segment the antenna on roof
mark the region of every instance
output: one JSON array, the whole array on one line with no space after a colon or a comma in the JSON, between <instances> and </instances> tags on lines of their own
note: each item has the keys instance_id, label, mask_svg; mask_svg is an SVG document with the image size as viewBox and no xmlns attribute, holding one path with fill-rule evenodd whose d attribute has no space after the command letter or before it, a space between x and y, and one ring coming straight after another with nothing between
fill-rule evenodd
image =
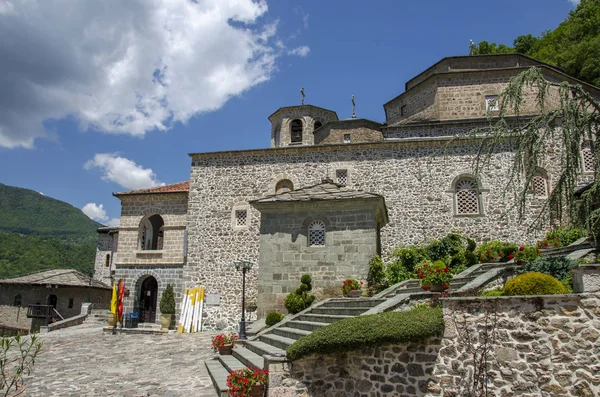
<instances>
[{"instance_id":1,"label":"antenna on roof","mask_svg":"<svg viewBox=\"0 0 600 397\"><path fill-rule=\"evenodd\" d=\"M356 118L355 109L355 98L353 94L351 98L352 104L352 118Z\"/></svg>"},{"instance_id":2,"label":"antenna on roof","mask_svg":"<svg viewBox=\"0 0 600 397\"><path fill-rule=\"evenodd\" d=\"M301 104L304 105L305 97L304 87L301 87L300 92L302 96L302 99Z\"/></svg>"},{"instance_id":3,"label":"antenna on roof","mask_svg":"<svg viewBox=\"0 0 600 397\"><path fill-rule=\"evenodd\" d=\"M469 55L474 55L475 50L476 46L476 45L472 39L470 39L469 50Z\"/></svg>"}]
</instances>

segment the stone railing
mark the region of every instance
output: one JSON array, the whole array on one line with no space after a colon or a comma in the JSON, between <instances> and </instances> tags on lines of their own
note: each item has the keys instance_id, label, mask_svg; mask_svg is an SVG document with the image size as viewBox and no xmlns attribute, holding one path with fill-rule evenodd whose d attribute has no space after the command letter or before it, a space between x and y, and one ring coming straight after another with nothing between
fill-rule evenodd
<instances>
[{"instance_id":1,"label":"stone railing","mask_svg":"<svg viewBox=\"0 0 600 397\"><path fill-rule=\"evenodd\" d=\"M82 306L80 315L75 316L44 326L40 326L40 333L46 333L57 330L77 325L82 325L88 315L91 308L92 303L83 303Z\"/></svg>"},{"instance_id":2,"label":"stone railing","mask_svg":"<svg viewBox=\"0 0 600 397\"><path fill-rule=\"evenodd\" d=\"M333 396L358 391L358 395L392 395L447 397L468 395L474 391L478 396L485 388L490 395L523 396L589 396L600 395L600 355L597 350L600 339L600 293L585 293L579 294L544 296L483 298L479 297L442 299L446 328L443 337L415 343L382 346L326 355L314 354L291 363L283 362L269 364L271 376L269 396Z\"/></svg>"}]
</instances>

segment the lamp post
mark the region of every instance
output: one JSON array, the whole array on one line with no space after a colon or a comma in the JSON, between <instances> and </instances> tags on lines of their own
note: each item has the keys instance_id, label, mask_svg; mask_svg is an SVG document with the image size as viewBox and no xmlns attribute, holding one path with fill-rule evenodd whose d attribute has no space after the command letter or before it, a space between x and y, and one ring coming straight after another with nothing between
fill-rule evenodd
<instances>
[{"instance_id":1,"label":"lamp post","mask_svg":"<svg viewBox=\"0 0 600 397\"><path fill-rule=\"evenodd\" d=\"M246 340L245 310L245 281L246 273L253 267L253 263L246 261L235 261L234 265L237 271L242 271L242 277L243 281L242 288L242 315L240 323L239 336L239 340Z\"/></svg>"}]
</instances>

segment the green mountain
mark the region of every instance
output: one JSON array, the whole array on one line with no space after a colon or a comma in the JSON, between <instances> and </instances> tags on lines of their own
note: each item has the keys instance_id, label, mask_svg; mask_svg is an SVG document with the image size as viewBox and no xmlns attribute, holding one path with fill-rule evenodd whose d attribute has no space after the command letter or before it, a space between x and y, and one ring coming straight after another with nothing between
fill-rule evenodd
<instances>
[{"instance_id":1,"label":"green mountain","mask_svg":"<svg viewBox=\"0 0 600 397\"><path fill-rule=\"evenodd\" d=\"M93 269L97 236L96 229L102 225L90 219L78 209L69 204L43 195L32 190L0 184L0 255L0 278L59 268L72 268L89 274Z\"/></svg>"}]
</instances>

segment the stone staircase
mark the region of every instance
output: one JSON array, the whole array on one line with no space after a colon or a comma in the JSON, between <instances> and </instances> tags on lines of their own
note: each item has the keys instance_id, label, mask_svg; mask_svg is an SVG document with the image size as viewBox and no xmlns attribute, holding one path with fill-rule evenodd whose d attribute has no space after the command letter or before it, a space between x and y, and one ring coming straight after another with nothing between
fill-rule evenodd
<instances>
[{"instance_id":1,"label":"stone staircase","mask_svg":"<svg viewBox=\"0 0 600 397\"><path fill-rule=\"evenodd\" d=\"M243 343L243 347L236 345L231 356L218 355L212 360L204 361L219 396L228 396L226 381L229 371L246 368L268 369L270 363L285 362L286 348L299 339L320 328L342 319L394 310L407 310L420 300L429 299L433 293L422 290L418 280L407 280L392 286L371 298L329 298L295 315L286 317L283 321L259 333ZM462 293L469 290L476 290L502 276L505 270L515 266L515 263L490 263L472 266L453 278L448 291L450 295Z\"/></svg>"},{"instance_id":2,"label":"stone staircase","mask_svg":"<svg viewBox=\"0 0 600 397\"><path fill-rule=\"evenodd\" d=\"M104 309L92 309L88 314L84 322L86 324L102 325L106 325L108 322L108 310Z\"/></svg>"}]
</instances>

